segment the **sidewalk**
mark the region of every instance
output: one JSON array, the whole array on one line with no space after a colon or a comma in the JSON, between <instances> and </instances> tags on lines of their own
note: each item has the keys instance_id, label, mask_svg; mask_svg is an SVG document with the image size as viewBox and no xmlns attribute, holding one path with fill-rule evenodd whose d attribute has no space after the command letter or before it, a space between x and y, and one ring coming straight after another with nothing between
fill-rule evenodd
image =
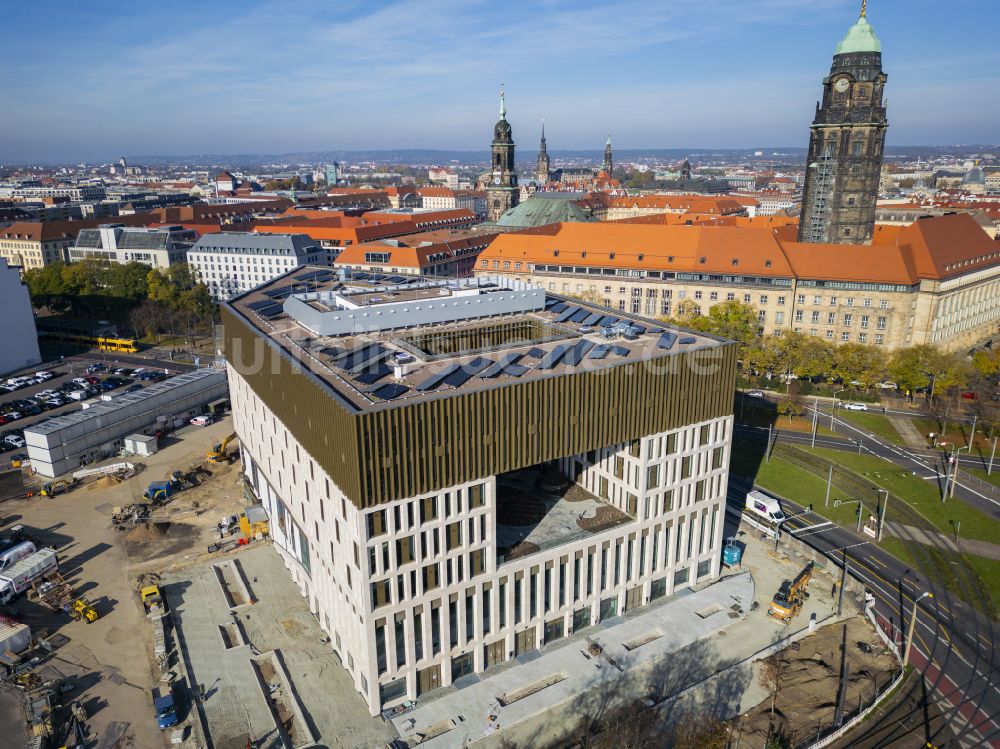
<instances>
[{"instance_id":1,"label":"sidewalk","mask_svg":"<svg viewBox=\"0 0 1000 749\"><path fill-rule=\"evenodd\" d=\"M908 447L915 449L927 449L928 442L926 435L922 435L913 424L911 418L894 414L886 414L886 417L890 423L897 431Z\"/></svg>"},{"instance_id":2,"label":"sidewalk","mask_svg":"<svg viewBox=\"0 0 1000 749\"><path fill-rule=\"evenodd\" d=\"M986 541L959 538L957 542L952 537L940 532L930 532L911 526L899 524L887 521L884 528L892 535L905 541L914 541L923 545L934 546L942 545L951 550L1000 561L1000 545Z\"/></svg>"}]
</instances>

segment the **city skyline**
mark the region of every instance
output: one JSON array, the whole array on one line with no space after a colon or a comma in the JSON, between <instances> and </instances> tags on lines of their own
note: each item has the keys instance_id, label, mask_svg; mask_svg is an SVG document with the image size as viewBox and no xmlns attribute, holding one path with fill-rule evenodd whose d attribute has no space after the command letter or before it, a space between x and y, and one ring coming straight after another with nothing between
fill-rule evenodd
<instances>
[{"instance_id":1,"label":"city skyline","mask_svg":"<svg viewBox=\"0 0 1000 749\"><path fill-rule=\"evenodd\" d=\"M9 12L13 26L27 31L11 39L3 55L13 97L22 103L0 114L4 138L0 162L108 160L122 154L269 153L333 150L413 149L486 150L500 83L505 85L514 138L522 149L536 147L543 117L551 151L600 148L609 131L617 149L803 147L833 47L858 16L856 0L823 0L806 11L790 0L763 0L750 7L725 0L701 4L695 18L679 9L632 4L520 7L520 12L501 12L486 3L463 5L460 14L448 10L449 3L385 2L373 10L358 2L331 9L316 3L177 5L93 16L74 6L42 23L39 10L19 5ZM990 142L1000 109L1000 53L990 50L987 32L1000 18L1000 10L983 0L964 3L945 26L931 21L937 3L879 0L868 7L868 16L883 44L889 116L888 146ZM758 40L766 56L747 46L747 37ZM35 55L44 34L49 46L44 56Z\"/></svg>"}]
</instances>

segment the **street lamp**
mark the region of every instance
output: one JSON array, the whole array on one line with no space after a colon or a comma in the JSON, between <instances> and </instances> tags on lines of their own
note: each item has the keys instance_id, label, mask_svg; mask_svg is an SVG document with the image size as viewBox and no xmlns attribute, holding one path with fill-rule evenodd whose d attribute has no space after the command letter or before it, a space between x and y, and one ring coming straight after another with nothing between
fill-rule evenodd
<instances>
[{"instance_id":1,"label":"street lamp","mask_svg":"<svg viewBox=\"0 0 1000 749\"><path fill-rule=\"evenodd\" d=\"M836 408L837 402L837 395L842 392L846 392L846 388L844 388L834 392L833 397L833 404L831 412L831 420L830 427L832 431L834 427L834 416Z\"/></svg>"},{"instance_id":2,"label":"street lamp","mask_svg":"<svg viewBox=\"0 0 1000 749\"><path fill-rule=\"evenodd\" d=\"M878 506L878 497L883 491L885 494L885 499L881 506L881 510L879 514L877 541L881 541L882 539L888 501L889 495L889 491L885 489L879 488L877 490L877 508Z\"/></svg>"},{"instance_id":3,"label":"street lamp","mask_svg":"<svg viewBox=\"0 0 1000 749\"><path fill-rule=\"evenodd\" d=\"M959 458L958 453L963 450L967 450L971 449L967 446L958 447L953 445L951 465L950 464L951 484L950 493L946 491L946 494L952 498L954 498L955 486L957 482L957 477L959 462Z\"/></svg>"},{"instance_id":4,"label":"street lamp","mask_svg":"<svg viewBox=\"0 0 1000 749\"><path fill-rule=\"evenodd\" d=\"M902 665L905 668L908 662L910 652L912 644L917 614L917 605L924 597L933 597L933 593L929 592L925 592L913 601L912 614L905 645Z\"/></svg>"}]
</instances>

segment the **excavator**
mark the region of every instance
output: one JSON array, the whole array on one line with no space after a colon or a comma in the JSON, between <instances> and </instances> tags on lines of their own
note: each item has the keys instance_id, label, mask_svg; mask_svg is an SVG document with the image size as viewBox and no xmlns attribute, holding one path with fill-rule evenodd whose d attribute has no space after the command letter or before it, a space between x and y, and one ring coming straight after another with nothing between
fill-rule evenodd
<instances>
[{"instance_id":1,"label":"excavator","mask_svg":"<svg viewBox=\"0 0 1000 749\"><path fill-rule=\"evenodd\" d=\"M770 604L768 611L770 617L787 624L799 613L808 594L806 588L814 571L814 562L809 562L797 576L792 581L784 580Z\"/></svg>"},{"instance_id":2,"label":"excavator","mask_svg":"<svg viewBox=\"0 0 1000 749\"><path fill-rule=\"evenodd\" d=\"M229 462L233 457L226 451L231 442L238 437L235 432L226 437L221 443L215 445L210 451L206 452L206 459L211 463L218 463Z\"/></svg>"}]
</instances>

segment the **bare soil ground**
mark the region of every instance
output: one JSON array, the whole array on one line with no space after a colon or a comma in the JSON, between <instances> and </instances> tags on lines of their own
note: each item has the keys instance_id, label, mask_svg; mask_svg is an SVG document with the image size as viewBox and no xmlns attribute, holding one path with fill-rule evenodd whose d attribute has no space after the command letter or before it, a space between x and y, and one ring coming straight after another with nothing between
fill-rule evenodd
<instances>
[{"instance_id":1,"label":"bare soil ground","mask_svg":"<svg viewBox=\"0 0 1000 749\"><path fill-rule=\"evenodd\" d=\"M782 675L772 715L770 698L748 711L743 724L742 734L748 746L764 746L770 728L783 728L794 744L815 736L817 732L833 723L843 652L846 658L846 690L843 715L848 716L858 709L859 702L869 702L876 689L880 689L893 678L896 662L894 656L883 648L871 625L859 615L841 623L822 627L816 633L776 655ZM847 627L845 652L841 646L844 628ZM870 646L871 652L859 647L858 642Z\"/></svg>"}]
</instances>

